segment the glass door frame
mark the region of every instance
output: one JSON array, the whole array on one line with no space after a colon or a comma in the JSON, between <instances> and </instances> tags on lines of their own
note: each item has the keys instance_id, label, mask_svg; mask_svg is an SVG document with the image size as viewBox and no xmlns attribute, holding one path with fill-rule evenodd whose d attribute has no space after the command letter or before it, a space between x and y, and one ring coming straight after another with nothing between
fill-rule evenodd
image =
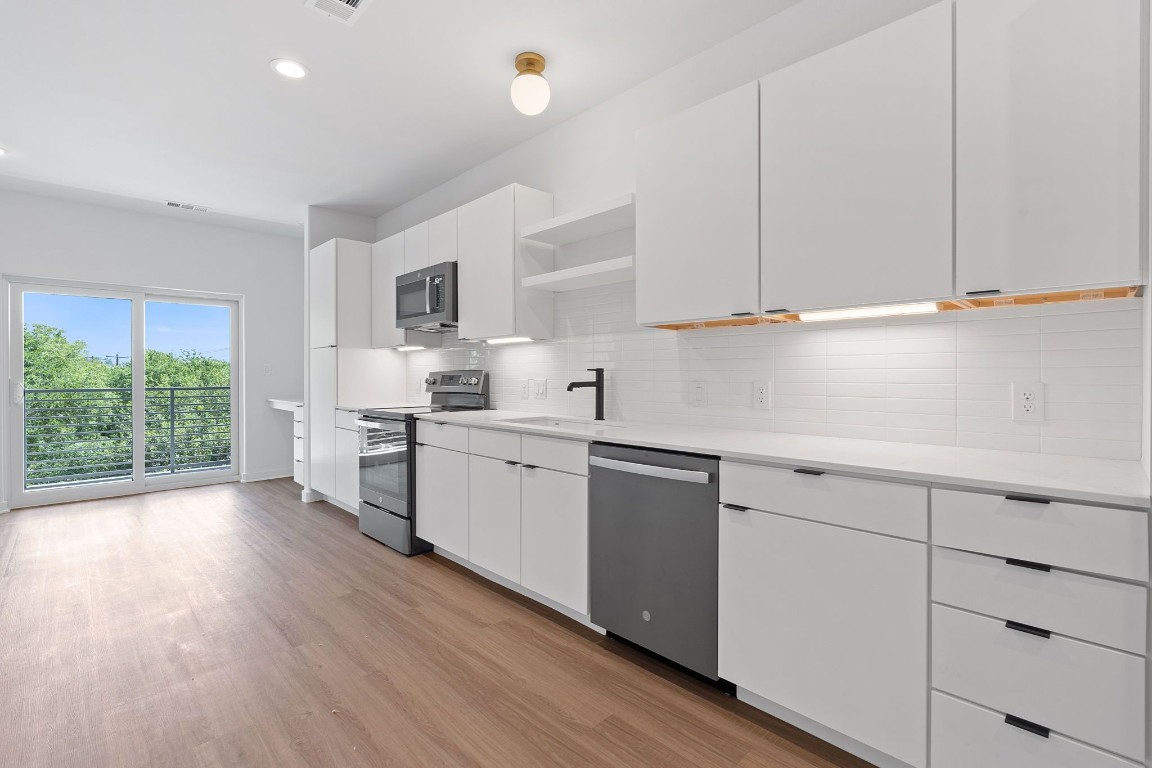
<instances>
[{"instance_id":1,"label":"glass door frame","mask_svg":"<svg viewBox=\"0 0 1152 768\"><path fill-rule=\"evenodd\" d=\"M243 357L242 350L243 296L176 290L134 288L49 279L5 277L3 281L4 295L8 303L9 326L3 359L8 379L3 427L10 437L3 447L3 460L9 468L4 477L5 495L9 509L136 494L153 490L240 481L243 471L243 402ZM24 293L44 293L131 301L132 411L133 458L131 478L90 484L26 490L25 485L25 447L23 395ZM145 334L145 306L148 301L154 301L225 306L230 309L231 427L231 467L180 474L147 476L145 466L146 339Z\"/></svg>"}]
</instances>

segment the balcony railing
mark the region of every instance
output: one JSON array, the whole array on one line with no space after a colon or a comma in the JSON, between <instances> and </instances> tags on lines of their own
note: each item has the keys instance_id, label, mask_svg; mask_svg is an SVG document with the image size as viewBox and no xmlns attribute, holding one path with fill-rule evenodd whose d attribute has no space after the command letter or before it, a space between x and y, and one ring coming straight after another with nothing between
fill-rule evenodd
<instances>
[{"instance_id":1,"label":"balcony railing","mask_svg":"<svg viewBox=\"0 0 1152 768\"><path fill-rule=\"evenodd\" d=\"M25 488L92 483L133 477L133 434L131 389L49 389L25 390ZM230 387L147 387L145 392L144 437L145 473L150 476L226 468L232 465L232 408Z\"/></svg>"}]
</instances>

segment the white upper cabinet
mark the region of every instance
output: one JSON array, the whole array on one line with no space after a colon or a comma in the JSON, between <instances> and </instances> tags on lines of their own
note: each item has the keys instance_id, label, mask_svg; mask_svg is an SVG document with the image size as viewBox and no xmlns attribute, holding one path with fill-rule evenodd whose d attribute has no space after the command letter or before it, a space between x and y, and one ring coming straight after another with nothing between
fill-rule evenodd
<instances>
[{"instance_id":1,"label":"white upper cabinet","mask_svg":"<svg viewBox=\"0 0 1152 768\"><path fill-rule=\"evenodd\" d=\"M641 325L727 317L759 311L759 114L758 83L753 82L674 116L640 133L638 140L636 211L636 290L637 320Z\"/></svg>"},{"instance_id":2,"label":"white upper cabinet","mask_svg":"<svg viewBox=\"0 0 1152 768\"><path fill-rule=\"evenodd\" d=\"M405 345L405 332L397 327L396 310L396 277L404 272L404 233L398 233L390 237L373 244L371 258L372 302L371 311L372 333L372 346L376 348L390 348Z\"/></svg>"},{"instance_id":3,"label":"white upper cabinet","mask_svg":"<svg viewBox=\"0 0 1152 768\"><path fill-rule=\"evenodd\" d=\"M457 261L458 253L457 210L453 209L428 221L428 265Z\"/></svg>"},{"instance_id":4,"label":"white upper cabinet","mask_svg":"<svg viewBox=\"0 0 1152 768\"><path fill-rule=\"evenodd\" d=\"M459 338L474 340L506 337L551 338L553 323L553 294L522 289L522 278L553 271L555 250L552 246L521 239L518 234L521 228L552 217L552 195L515 184L497 190L457 209L458 239L458 262Z\"/></svg>"},{"instance_id":5,"label":"white upper cabinet","mask_svg":"<svg viewBox=\"0 0 1152 768\"><path fill-rule=\"evenodd\" d=\"M950 2L941 2L863 36L771 74L760 81L761 289L762 310L799 310L945 298L952 294L952 13ZM693 271L710 270L711 258Z\"/></svg>"},{"instance_id":6,"label":"white upper cabinet","mask_svg":"<svg viewBox=\"0 0 1152 768\"><path fill-rule=\"evenodd\" d=\"M956 0L957 293L1002 292L1141 282L1139 259L1141 160L1141 54L1142 4L1139 0Z\"/></svg>"},{"instance_id":7,"label":"white upper cabinet","mask_svg":"<svg viewBox=\"0 0 1152 768\"><path fill-rule=\"evenodd\" d=\"M368 348L371 342L371 246L366 243L343 239L335 239L314 248L308 258L309 348L337 346Z\"/></svg>"},{"instance_id":8,"label":"white upper cabinet","mask_svg":"<svg viewBox=\"0 0 1152 768\"><path fill-rule=\"evenodd\" d=\"M404 231L404 273L420 270L430 265L429 256L429 222L422 222Z\"/></svg>"}]
</instances>

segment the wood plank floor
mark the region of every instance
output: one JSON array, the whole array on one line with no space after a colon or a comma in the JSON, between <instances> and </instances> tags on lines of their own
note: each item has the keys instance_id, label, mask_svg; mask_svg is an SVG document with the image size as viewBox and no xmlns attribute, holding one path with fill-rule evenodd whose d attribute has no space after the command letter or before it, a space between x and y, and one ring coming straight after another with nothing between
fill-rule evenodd
<instances>
[{"instance_id":1,"label":"wood plank floor","mask_svg":"<svg viewBox=\"0 0 1152 768\"><path fill-rule=\"evenodd\" d=\"M357 533L355 519L327 504L300 504L297 486L285 480L244 485L230 484L18 511L0 518L0 765L35 767L172 766L738 766L742 768L863 768L866 764L433 555L407 559Z\"/></svg>"}]
</instances>

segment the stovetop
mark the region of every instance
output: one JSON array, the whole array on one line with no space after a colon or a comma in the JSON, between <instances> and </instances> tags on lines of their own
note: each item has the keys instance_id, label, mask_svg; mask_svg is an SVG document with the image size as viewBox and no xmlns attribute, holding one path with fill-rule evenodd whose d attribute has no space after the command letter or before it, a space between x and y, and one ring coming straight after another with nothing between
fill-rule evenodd
<instances>
[{"instance_id":1,"label":"stovetop","mask_svg":"<svg viewBox=\"0 0 1152 768\"><path fill-rule=\"evenodd\" d=\"M368 417L375 416L393 416L411 416L441 412L454 412L463 411L482 410L486 408L475 406L451 405L426 405L422 406L408 406L384 407L361 410L360 415Z\"/></svg>"}]
</instances>

